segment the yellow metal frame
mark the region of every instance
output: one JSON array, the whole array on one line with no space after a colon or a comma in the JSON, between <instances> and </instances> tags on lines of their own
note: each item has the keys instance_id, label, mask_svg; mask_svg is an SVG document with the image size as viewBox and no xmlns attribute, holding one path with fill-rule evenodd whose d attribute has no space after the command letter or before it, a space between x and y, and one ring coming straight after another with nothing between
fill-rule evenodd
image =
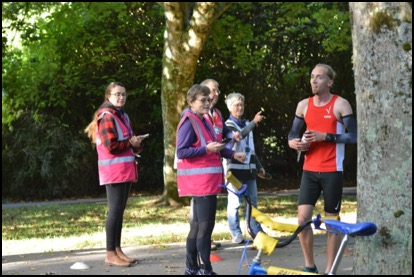
<instances>
[{"instance_id":1,"label":"yellow metal frame","mask_svg":"<svg viewBox=\"0 0 414 277\"><path fill-rule=\"evenodd\" d=\"M270 265L267 269L267 274L270 275L321 275L317 273L306 272L297 270L295 270L271 266Z\"/></svg>"},{"instance_id":2,"label":"yellow metal frame","mask_svg":"<svg viewBox=\"0 0 414 277\"><path fill-rule=\"evenodd\" d=\"M264 225L272 230L283 232L287 232L294 233L300 226L296 224L276 222L252 206L252 217L258 222ZM259 232L254 239L253 244L258 250L265 254L270 255L274 252L278 242L278 240L274 238L269 236L263 232ZM296 270L285 268L271 266L266 269L268 275L320 275L320 274ZM237 189L239 190L242 188L242 184L237 178L233 176L231 171L229 171L225 178ZM340 216L336 216L332 217L324 217L322 221L329 219L338 220Z\"/></svg>"}]
</instances>

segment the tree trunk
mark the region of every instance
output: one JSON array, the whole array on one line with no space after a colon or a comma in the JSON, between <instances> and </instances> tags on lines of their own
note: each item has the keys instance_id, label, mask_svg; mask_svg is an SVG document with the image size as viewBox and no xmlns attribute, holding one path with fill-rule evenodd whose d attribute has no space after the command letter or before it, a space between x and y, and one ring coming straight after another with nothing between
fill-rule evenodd
<instances>
[{"instance_id":1,"label":"tree trunk","mask_svg":"<svg viewBox=\"0 0 414 277\"><path fill-rule=\"evenodd\" d=\"M358 222L371 221L377 225L378 231L373 237L357 237L354 252L354 264L353 275L396 275L405 274L412 275L412 80L412 44L411 3L407 2L350 2L350 9L352 24L353 56L358 122L358 214Z\"/></svg>"},{"instance_id":2,"label":"tree trunk","mask_svg":"<svg viewBox=\"0 0 414 277\"><path fill-rule=\"evenodd\" d=\"M164 186L163 201L168 204L175 205L186 203L188 198L178 199L176 172L173 167L174 163L176 139L176 129L180 118L180 114L187 104L186 97L187 90L193 85L194 77L196 72L198 59L209 34L211 26L216 19L229 5L228 3L208 2L161 2L165 10L166 28L164 36L164 46L162 80L162 89L161 96L164 138Z\"/></svg>"}]
</instances>

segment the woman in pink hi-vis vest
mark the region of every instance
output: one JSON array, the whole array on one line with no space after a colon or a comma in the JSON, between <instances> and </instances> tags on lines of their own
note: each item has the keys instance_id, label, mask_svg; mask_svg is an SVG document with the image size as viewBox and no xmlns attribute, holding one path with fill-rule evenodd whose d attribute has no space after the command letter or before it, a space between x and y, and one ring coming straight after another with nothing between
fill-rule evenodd
<instances>
[{"instance_id":1,"label":"woman in pink hi-vis vest","mask_svg":"<svg viewBox=\"0 0 414 277\"><path fill-rule=\"evenodd\" d=\"M231 138L236 141L240 141L241 137L240 132L232 132L225 124L223 116L221 112L218 108L215 108L221 93L219 89L219 84L216 80L212 79L206 79L199 84L206 86L210 89L209 99L210 97L210 108L209 113L205 114L204 117L209 119L212 124L216 134L218 141L222 141L223 138ZM215 250L222 245L221 243L212 241L211 242L211 250Z\"/></svg>"},{"instance_id":2,"label":"woman in pink hi-vis vest","mask_svg":"<svg viewBox=\"0 0 414 277\"><path fill-rule=\"evenodd\" d=\"M211 235L214 228L217 203L217 194L221 192L220 185L224 184L223 169L221 162L221 156L228 158L234 158L242 161L246 158L244 153L225 148L225 143L218 142L214 129L210 121L203 116L209 112L210 99L209 97L210 91L208 87L197 84L191 87L187 93L187 101L190 107L184 111L177 128L177 182L179 197L192 196L190 218L190 229L186 243L186 266L185 275L216 275L212 268L210 259L211 245Z\"/></svg>"},{"instance_id":3,"label":"woman in pink hi-vis vest","mask_svg":"<svg viewBox=\"0 0 414 277\"><path fill-rule=\"evenodd\" d=\"M105 101L96 112L92 121L85 130L88 135L96 145L98 156L98 166L100 185L104 185L106 189L109 208L106 223L106 253L105 264L110 266L129 267L132 263L136 263L137 259L131 258L125 255L121 248L121 239L123 216L131 187L138 179L138 173L135 161L135 156L142 151L142 141L149 135L134 136L128 116L124 111L127 96L125 86L118 82L111 82L107 88L105 94Z\"/></svg>"}]
</instances>

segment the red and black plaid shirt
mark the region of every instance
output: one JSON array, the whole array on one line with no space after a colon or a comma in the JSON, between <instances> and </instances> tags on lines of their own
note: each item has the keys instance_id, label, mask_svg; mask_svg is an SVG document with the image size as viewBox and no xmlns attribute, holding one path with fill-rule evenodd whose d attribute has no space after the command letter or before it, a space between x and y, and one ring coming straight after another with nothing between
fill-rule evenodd
<instances>
[{"instance_id":1,"label":"red and black plaid shirt","mask_svg":"<svg viewBox=\"0 0 414 277\"><path fill-rule=\"evenodd\" d=\"M140 152L139 149L133 148L132 146L129 141L130 137L122 141L118 141L118 133L116 127L115 120L112 116L104 115L101 120L98 121L98 130L102 143L107 150L112 154L116 154L121 153L131 148L136 152ZM120 111L116 109L110 104L106 103L102 105L98 111L97 115L101 114L103 110L107 110L109 109L111 113L119 118L126 124L128 124L127 120L122 120L122 116Z\"/></svg>"}]
</instances>

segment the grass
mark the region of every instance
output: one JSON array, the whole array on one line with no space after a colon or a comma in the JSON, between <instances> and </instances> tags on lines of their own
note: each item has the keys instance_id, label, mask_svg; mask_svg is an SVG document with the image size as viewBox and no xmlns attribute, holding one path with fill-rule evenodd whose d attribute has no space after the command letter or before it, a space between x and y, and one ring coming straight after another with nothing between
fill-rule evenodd
<instances>
[{"instance_id":1,"label":"grass","mask_svg":"<svg viewBox=\"0 0 414 277\"><path fill-rule=\"evenodd\" d=\"M105 224L107 209L107 202L99 202L83 204L67 204L12 208L2 208L2 255L94 248L103 248L105 244ZM142 196L129 198L124 217L123 234L122 241L124 245L146 245L153 244L158 245L169 243L185 241L189 228L188 223L189 207L170 207L157 205L158 196ZM297 196L278 196L276 192L271 195L259 196L258 209L275 220L289 220L296 224ZM226 212L227 197L219 195L215 229L213 233L213 240L231 240L228 230ZM356 195L344 196L341 214L356 213ZM315 214L322 213L323 201L319 200ZM264 230L274 236L283 236L283 233ZM240 226L245 226L243 219Z\"/></svg>"}]
</instances>

